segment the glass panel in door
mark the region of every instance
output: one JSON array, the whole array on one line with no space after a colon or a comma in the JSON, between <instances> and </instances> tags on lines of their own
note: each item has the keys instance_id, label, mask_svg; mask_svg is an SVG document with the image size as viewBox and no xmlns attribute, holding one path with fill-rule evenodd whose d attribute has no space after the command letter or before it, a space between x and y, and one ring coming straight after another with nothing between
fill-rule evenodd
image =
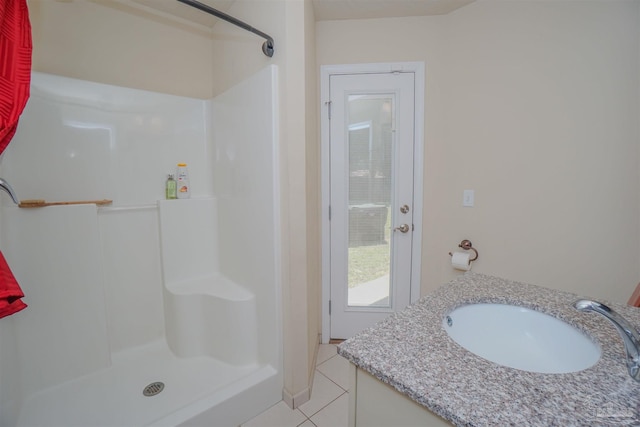
<instances>
[{"instance_id":1,"label":"glass panel in door","mask_svg":"<svg viewBox=\"0 0 640 427\"><path fill-rule=\"evenodd\" d=\"M352 307L391 307L391 238L390 234L393 176L392 122L394 103L394 94L378 94L374 95L348 95L348 128L348 287L347 306Z\"/></svg>"}]
</instances>

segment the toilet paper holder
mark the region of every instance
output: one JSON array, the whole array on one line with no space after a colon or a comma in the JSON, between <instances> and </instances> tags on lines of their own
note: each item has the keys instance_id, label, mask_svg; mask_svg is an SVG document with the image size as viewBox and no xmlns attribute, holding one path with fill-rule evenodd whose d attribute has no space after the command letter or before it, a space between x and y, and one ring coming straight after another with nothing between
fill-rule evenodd
<instances>
[{"instance_id":1,"label":"toilet paper holder","mask_svg":"<svg viewBox=\"0 0 640 427\"><path fill-rule=\"evenodd\" d=\"M469 259L469 263L478 259L478 251L474 248L472 246L472 242L466 239L461 241L461 243L457 246L465 250L471 250L473 251L475 255L474 257ZM452 252L448 252L450 256L453 256Z\"/></svg>"}]
</instances>

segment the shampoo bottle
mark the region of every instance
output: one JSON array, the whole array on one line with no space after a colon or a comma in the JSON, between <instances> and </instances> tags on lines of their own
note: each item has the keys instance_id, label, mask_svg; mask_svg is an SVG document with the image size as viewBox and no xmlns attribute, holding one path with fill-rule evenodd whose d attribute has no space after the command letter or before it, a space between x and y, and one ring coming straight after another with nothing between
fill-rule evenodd
<instances>
[{"instance_id":1,"label":"shampoo bottle","mask_svg":"<svg viewBox=\"0 0 640 427\"><path fill-rule=\"evenodd\" d=\"M174 174L168 174L167 180L166 183L166 199L169 200L176 199L177 197L177 184L174 178Z\"/></svg>"},{"instance_id":2,"label":"shampoo bottle","mask_svg":"<svg viewBox=\"0 0 640 427\"><path fill-rule=\"evenodd\" d=\"M177 172L177 199L186 199L190 198L190 186L188 172L186 163L178 163Z\"/></svg>"}]
</instances>

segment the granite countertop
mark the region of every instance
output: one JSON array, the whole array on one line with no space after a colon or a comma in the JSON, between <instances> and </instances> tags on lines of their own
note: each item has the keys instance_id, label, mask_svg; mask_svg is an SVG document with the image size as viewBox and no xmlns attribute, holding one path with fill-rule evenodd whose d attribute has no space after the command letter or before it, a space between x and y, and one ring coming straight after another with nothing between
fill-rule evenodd
<instances>
[{"instance_id":1,"label":"granite countertop","mask_svg":"<svg viewBox=\"0 0 640 427\"><path fill-rule=\"evenodd\" d=\"M467 272L412 305L339 345L338 353L360 368L368 372L431 411L458 426L640 426L640 384L632 379L627 372L623 342L614 326L600 314L579 312L571 306L579 295L475 273ZM533 373L503 366L490 362L466 350L450 339L442 325L443 318L455 307L472 303L498 303L522 306L545 313L565 321L590 336L602 348L602 357L593 367L578 372L561 374ZM637 327L640 323L640 309L601 300Z\"/></svg>"}]
</instances>

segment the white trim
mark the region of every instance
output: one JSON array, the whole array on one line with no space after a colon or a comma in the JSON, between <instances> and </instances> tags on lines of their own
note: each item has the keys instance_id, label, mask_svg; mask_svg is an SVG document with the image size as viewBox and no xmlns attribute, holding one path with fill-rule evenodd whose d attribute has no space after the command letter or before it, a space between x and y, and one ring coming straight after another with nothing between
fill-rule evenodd
<instances>
[{"instance_id":1,"label":"white trim","mask_svg":"<svg viewBox=\"0 0 640 427\"><path fill-rule=\"evenodd\" d=\"M330 285L330 226L329 215L330 195L330 176L329 172L330 160L329 127L330 123L329 118L330 100L329 89L329 79L332 71L329 67L321 66L321 94L320 98L321 104L320 108L321 122L321 211L321 280L322 284L321 299L321 342L325 344L329 343L330 337L330 324L329 307Z\"/></svg>"},{"instance_id":2,"label":"white trim","mask_svg":"<svg viewBox=\"0 0 640 427\"><path fill-rule=\"evenodd\" d=\"M423 205L423 191L424 127L425 62L404 62L400 63L381 63L330 65L321 66L321 106L320 110L321 118L321 191L322 265L322 343L328 343L330 339L329 299L330 293L330 229L329 217L330 193L329 168L330 162L329 123L328 109L330 108L329 79L331 75L344 74L358 74L404 72L411 72L415 73L414 91L415 95L414 164L414 199L413 208L414 228L412 248L411 293L410 299L412 303L418 300L420 296L421 280L421 264Z\"/></svg>"},{"instance_id":3,"label":"white trim","mask_svg":"<svg viewBox=\"0 0 640 427\"><path fill-rule=\"evenodd\" d=\"M414 212L414 225L412 259L411 303L416 302L420 297L421 288L422 246L423 221L424 155L425 87L425 66L424 62L413 62L415 77L414 85L415 103L415 113L414 130L415 134L414 153L414 202L413 206Z\"/></svg>"},{"instance_id":4,"label":"white trim","mask_svg":"<svg viewBox=\"0 0 640 427\"><path fill-rule=\"evenodd\" d=\"M294 409L298 408L301 405L309 401L311 394L311 390L309 386L295 395L291 395L286 389L283 389L283 394L282 399L289 408Z\"/></svg>"}]
</instances>

